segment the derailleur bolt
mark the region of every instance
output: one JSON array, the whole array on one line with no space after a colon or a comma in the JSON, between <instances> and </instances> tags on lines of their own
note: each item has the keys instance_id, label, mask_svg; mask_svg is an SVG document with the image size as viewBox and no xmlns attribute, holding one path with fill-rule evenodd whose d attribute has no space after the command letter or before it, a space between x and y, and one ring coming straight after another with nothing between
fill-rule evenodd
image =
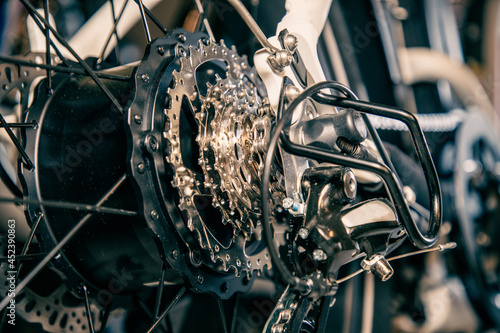
<instances>
[{"instance_id":1,"label":"derailleur bolt","mask_svg":"<svg viewBox=\"0 0 500 333\"><path fill-rule=\"evenodd\" d=\"M314 260L319 262L327 260L328 257L326 253L321 249L318 248L314 250L312 255Z\"/></svg>"},{"instance_id":2,"label":"derailleur bolt","mask_svg":"<svg viewBox=\"0 0 500 333\"><path fill-rule=\"evenodd\" d=\"M305 240L309 235L309 230L306 228L300 228L298 232L299 237Z\"/></svg>"},{"instance_id":3,"label":"derailleur bolt","mask_svg":"<svg viewBox=\"0 0 500 333\"><path fill-rule=\"evenodd\" d=\"M286 49L290 51L293 54L296 50L298 46L298 40L296 36L292 34L288 33L284 38L283 43Z\"/></svg>"},{"instance_id":4,"label":"derailleur bolt","mask_svg":"<svg viewBox=\"0 0 500 333\"><path fill-rule=\"evenodd\" d=\"M284 70L283 69L291 65L293 58L292 54L287 50L278 50L273 54L268 57L268 62L271 67L275 72L280 73Z\"/></svg>"},{"instance_id":5,"label":"derailleur bolt","mask_svg":"<svg viewBox=\"0 0 500 333\"><path fill-rule=\"evenodd\" d=\"M352 200L356 197L357 189L357 182L354 174L352 170L347 170L344 174L343 176L344 194L347 199Z\"/></svg>"},{"instance_id":6,"label":"derailleur bolt","mask_svg":"<svg viewBox=\"0 0 500 333\"><path fill-rule=\"evenodd\" d=\"M287 85L285 89L285 95L288 101L290 102L297 98L297 97L300 93L300 90L296 87L292 85Z\"/></svg>"},{"instance_id":7,"label":"derailleur bolt","mask_svg":"<svg viewBox=\"0 0 500 333\"><path fill-rule=\"evenodd\" d=\"M282 204L284 209L289 209L293 207L294 201L292 198L288 198L288 197L284 199L283 200Z\"/></svg>"}]
</instances>

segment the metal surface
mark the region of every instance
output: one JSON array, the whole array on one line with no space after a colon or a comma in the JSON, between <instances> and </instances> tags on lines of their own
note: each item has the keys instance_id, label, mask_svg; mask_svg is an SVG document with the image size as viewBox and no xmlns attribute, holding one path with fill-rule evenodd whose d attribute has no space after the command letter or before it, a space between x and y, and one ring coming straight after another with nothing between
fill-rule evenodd
<instances>
[{"instance_id":1,"label":"metal surface","mask_svg":"<svg viewBox=\"0 0 500 333\"><path fill-rule=\"evenodd\" d=\"M142 63L135 71L134 94L127 110L127 132L131 143L129 168L140 202L140 209L144 214L144 218L162 246L162 252L170 267L183 274L193 289L204 292L212 292L225 299L230 297L237 291L246 291L251 287L252 277L245 274L236 276L235 272L225 272L222 264L211 258L207 245L214 250L218 241L195 212L188 207L199 205L200 210L216 216L218 210L212 206L208 191L203 190L203 171L198 164L199 147L195 141L198 129L194 112L200 112L201 106L199 89L204 88L211 78L215 80L215 72L225 73L225 69L218 64L208 66L206 75L202 75L203 85L197 83L196 73L186 71L195 69L207 59L221 59L223 50L229 54L229 49L210 42L206 35L201 33L192 34L182 29L172 30L165 38L155 40L148 48ZM222 223L222 219L211 219L212 225L225 233L225 237L233 238L232 225ZM242 58L230 57L228 66L240 67ZM237 268L237 258L243 263L243 259L228 252L228 260ZM240 256L245 243L238 243L228 251L238 250ZM203 196L197 199L190 196L194 188ZM237 241L242 242L245 238L239 237ZM190 61L194 61L195 66L191 66Z\"/></svg>"}]
</instances>

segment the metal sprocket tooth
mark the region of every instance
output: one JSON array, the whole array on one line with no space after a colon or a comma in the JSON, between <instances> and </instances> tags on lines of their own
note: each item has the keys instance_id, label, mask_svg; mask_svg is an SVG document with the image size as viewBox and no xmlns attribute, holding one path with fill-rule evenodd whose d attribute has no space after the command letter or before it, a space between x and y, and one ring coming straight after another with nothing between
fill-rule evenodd
<instances>
[{"instance_id":1,"label":"metal sprocket tooth","mask_svg":"<svg viewBox=\"0 0 500 333\"><path fill-rule=\"evenodd\" d=\"M233 270L238 277L243 272L250 276L255 270L259 275L264 267L271 267L270 257L266 249L250 254L245 253L250 238L260 239L260 228L254 220L247 227L240 215L246 214L238 206L241 202L233 202L226 193L224 199L216 198L212 194L223 185L221 177L206 178L208 172L220 173L209 162L208 154L212 151L209 143L212 138L206 135L216 111L200 92L200 87L196 77L196 70L201 64L212 61L223 61L226 66L226 76L236 82L244 79L248 82L252 82L254 96L265 95L265 90L254 69L249 66L246 57L238 55L234 47L228 48L223 41L219 43L199 40L196 47L192 45L186 48L180 45L176 46L176 54L179 58L180 68L173 72L173 81L168 91L169 101L165 110L165 128L163 134L166 149L165 158L166 162L172 165L173 174L172 185L178 190L179 196L178 206L185 216L188 229L194 234L200 245L207 253L212 262L211 267L226 272ZM203 171L202 175L184 164L181 147L180 124L181 112L192 112L198 127L196 141L200 147L198 163ZM222 213L223 221L214 221L231 227L230 243L223 244L211 230L201 216L197 206L198 200L207 200L202 203L213 205ZM206 91L210 91L213 87L209 84ZM215 82L221 82L221 78L217 76ZM258 104L261 100L254 99L254 103ZM218 107L222 109L223 105L219 104ZM224 189L228 186L225 181Z\"/></svg>"}]
</instances>

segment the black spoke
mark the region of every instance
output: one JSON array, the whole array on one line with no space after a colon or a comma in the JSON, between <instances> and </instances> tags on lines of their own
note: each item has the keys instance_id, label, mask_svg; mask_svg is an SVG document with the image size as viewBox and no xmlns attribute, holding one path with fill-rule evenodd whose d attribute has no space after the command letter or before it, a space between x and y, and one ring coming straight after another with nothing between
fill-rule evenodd
<instances>
[{"instance_id":1,"label":"black spoke","mask_svg":"<svg viewBox=\"0 0 500 333\"><path fill-rule=\"evenodd\" d=\"M151 36L145 13L143 2L142 0L138 0L137 3L139 7L144 28L148 44L149 43L152 41Z\"/></svg>"},{"instance_id":2,"label":"black spoke","mask_svg":"<svg viewBox=\"0 0 500 333\"><path fill-rule=\"evenodd\" d=\"M109 214L127 216L137 216L139 212L115 208L98 206L99 205L91 205L78 203L68 202L64 202L49 200L38 200L23 198L6 198L0 197L0 202L11 202L21 204L26 204L39 205L47 207L57 208L64 209L70 209L78 211L97 213Z\"/></svg>"},{"instance_id":3,"label":"black spoke","mask_svg":"<svg viewBox=\"0 0 500 333\"><path fill-rule=\"evenodd\" d=\"M149 318L153 321L156 319L153 316L153 314L149 309L145 303L140 300L136 300L138 305L148 317ZM157 328L162 332L164 333L168 331L162 326L158 326Z\"/></svg>"},{"instance_id":4,"label":"black spoke","mask_svg":"<svg viewBox=\"0 0 500 333\"><path fill-rule=\"evenodd\" d=\"M115 45L115 53L118 63L121 63L121 60L119 48L119 39L116 28L116 25L118 21L115 15L115 10L114 1L112 0L110 0L112 14L112 18L114 23L114 27L113 30L117 41ZM126 6L128 2L128 0L127 0L124 6Z\"/></svg>"},{"instance_id":5,"label":"black spoke","mask_svg":"<svg viewBox=\"0 0 500 333\"><path fill-rule=\"evenodd\" d=\"M45 27L46 49L46 64L52 64L51 56L50 43L50 31L46 25ZM52 78L51 71L48 67L46 70L47 74L47 94L51 94L52 86ZM46 20L49 21L49 7L48 0L45 0L43 5L44 7L44 12Z\"/></svg>"},{"instance_id":6,"label":"black spoke","mask_svg":"<svg viewBox=\"0 0 500 333\"><path fill-rule=\"evenodd\" d=\"M33 226L30 231L27 241L25 243L21 252L21 255L25 255L28 251L33 239L35 235L43 215L42 213L38 213L36 220Z\"/></svg>"},{"instance_id":7,"label":"black spoke","mask_svg":"<svg viewBox=\"0 0 500 333\"><path fill-rule=\"evenodd\" d=\"M35 128L37 125L35 121L33 121L29 123L7 123L7 125L11 128ZM3 125L0 125L0 128L3 128Z\"/></svg>"},{"instance_id":8,"label":"black spoke","mask_svg":"<svg viewBox=\"0 0 500 333\"><path fill-rule=\"evenodd\" d=\"M217 301L220 314L221 320L223 327L223 331L224 333L228 333L226 319L224 308L222 302L222 300L218 297L217 296Z\"/></svg>"},{"instance_id":9,"label":"black spoke","mask_svg":"<svg viewBox=\"0 0 500 333\"><path fill-rule=\"evenodd\" d=\"M51 38L49 40L51 46L55 51L57 55L65 65L69 67L67 59L64 57L60 51L57 46ZM33 21L38 27L43 34L46 35L46 30L47 30L40 22L40 21L35 18L31 15L30 15L33 19Z\"/></svg>"},{"instance_id":10,"label":"black spoke","mask_svg":"<svg viewBox=\"0 0 500 333\"><path fill-rule=\"evenodd\" d=\"M181 287L181 288L172 301L168 304L166 308L163 312L156 320L149 330L148 329L147 333L151 333L152 332L156 329L159 324L165 317L174 305L178 302L185 292L186 291L186 287Z\"/></svg>"},{"instance_id":11,"label":"black spoke","mask_svg":"<svg viewBox=\"0 0 500 333\"><path fill-rule=\"evenodd\" d=\"M237 294L234 297L235 299L233 312L231 324L231 330L230 332L232 333L236 332L237 322L238 316L237 318L238 313L239 301L239 293L235 293Z\"/></svg>"},{"instance_id":12,"label":"black spoke","mask_svg":"<svg viewBox=\"0 0 500 333\"><path fill-rule=\"evenodd\" d=\"M88 294L88 290L86 285L84 284L83 283L82 288L84 294L84 298L86 310L86 314L88 323L89 332L91 333L95 333L92 316L92 313L89 299Z\"/></svg>"},{"instance_id":13,"label":"black spoke","mask_svg":"<svg viewBox=\"0 0 500 333\"><path fill-rule=\"evenodd\" d=\"M101 321L101 326L99 332L100 333L104 333L110 313L111 313L112 305L112 301L108 303L105 308L103 314Z\"/></svg>"},{"instance_id":14,"label":"black spoke","mask_svg":"<svg viewBox=\"0 0 500 333\"><path fill-rule=\"evenodd\" d=\"M149 19L151 19L160 30L165 34L168 32L168 29L165 27L163 25L152 13L147 7L143 5L144 10ZM135 0L136 3L138 3L138 0Z\"/></svg>"},{"instance_id":15,"label":"black spoke","mask_svg":"<svg viewBox=\"0 0 500 333\"><path fill-rule=\"evenodd\" d=\"M91 76L85 70L80 68L68 67L56 66L44 64L39 64L20 59L13 57L4 56L0 56L0 61L18 65L23 66L36 68L49 69L49 68L53 71L71 74L80 75ZM130 82L130 77L98 72L94 72L98 78L114 80L126 82Z\"/></svg>"},{"instance_id":16,"label":"black spoke","mask_svg":"<svg viewBox=\"0 0 500 333\"><path fill-rule=\"evenodd\" d=\"M14 293L10 294L3 299L0 303L0 310L4 309L10 301L12 299L21 292L32 279L40 272L61 249L65 246L90 219L93 213L87 213L66 235L33 269L16 287ZM120 186L126 180L126 175L123 175L97 203L96 206L98 207L102 205Z\"/></svg>"},{"instance_id":17,"label":"black spoke","mask_svg":"<svg viewBox=\"0 0 500 333\"><path fill-rule=\"evenodd\" d=\"M114 24L112 30L109 34L106 41L105 45L97 61L98 63L102 62L105 53L114 34L116 36L117 42L115 49L117 53L117 59L119 58L118 54L118 41L117 26L121 19L128 3L128 0L126 0L118 16L118 18L114 19L114 2L111 0L113 14Z\"/></svg>"},{"instance_id":18,"label":"black spoke","mask_svg":"<svg viewBox=\"0 0 500 333\"><path fill-rule=\"evenodd\" d=\"M200 23L199 25L200 27L202 22L204 26L207 33L212 40L215 40L212 30L206 17L205 10L200 0L195 0L195 3L199 12L200 16Z\"/></svg>"},{"instance_id":19,"label":"black spoke","mask_svg":"<svg viewBox=\"0 0 500 333\"><path fill-rule=\"evenodd\" d=\"M57 46L51 38L50 37L49 42L51 47L53 48L57 55L66 66L68 66L68 62L67 60L62 54ZM37 19L33 18L33 20L38 27L43 33L44 35L48 34L46 32L48 29L45 28Z\"/></svg>"},{"instance_id":20,"label":"black spoke","mask_svg":"<svg viewBox=\"0 0 500 333\"><path fill-rule=\"evenodd\" d=\"M165 277L167 267L165 261L163 261L162 264L161 273L158 287L157 291L155 304L154 311L154 317L155 321L158 318L163 294Z\"/></svg>"},{"instance_id":21,"label":"black spoke","mask_svg":"<svg viewBox=\"0 0 500 333\"><path fill-rule=\"evenodd\" d=\"M42 258L47 254L45 253L35 253L33 254L17 255L15 260L20 262L24 261L28 261L35 260ZM7 262L9 258L7 257L0 257L0 262Z\"/></svg>"},{"instance_id":22,"label":"black spoke","mask_svg":"<svg viewBox=\"0 0 500 333\"><path fill-rule=\"evenodd\" d=\"M123 113L123 108L118 101L112 94L109 90L97 76L87 63L77 54L65 40L49 23L46 19L38 13L31 3L26 0L20 0L23 4L29 13L34 19L37 18L45 24L45 25L52 33L56 38L77 60L80 64L87 72L98 86L110 100L119 111Z\"/></svg>"},{"instance_id":23,"label":"black spoke","mask_svg":"<svg viewBox=\"0 0 500 333\"><path fill-rule=\"evenodd\" d=\"M0 161L0 178L6 186L11 193L17 198L21 198L23 194L21 190L16 185L14 180L13 180L5 169L2 163Z\"/></svg>"},{"instance_id":24,"label":"black spoke","mask_svg":"<svg viewBox=\"0 0 500 333\"><path fill-rule=\"evenodd\" d=\"M5 120L3 116L0 114L0 126L4 128L13 143L21 156L29 170L33 170L33 164L31 160L22 146L20 142L13 132L12 131L8 124Z\"/></svg>"}]
</instances>

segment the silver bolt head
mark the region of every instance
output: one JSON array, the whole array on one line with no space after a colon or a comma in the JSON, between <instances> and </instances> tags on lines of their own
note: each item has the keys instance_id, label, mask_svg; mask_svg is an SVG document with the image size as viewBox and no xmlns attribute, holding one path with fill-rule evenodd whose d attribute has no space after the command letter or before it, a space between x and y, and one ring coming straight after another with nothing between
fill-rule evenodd
<instances>
[{"instance_id":1,"label":"silver bolt head","mask_svg":"<svg viewBox=\"0 0 500 333\"><path fill-rule=\"evenodd\" d=\"M326 253L321 249L318 248L313 251L313 258L314 260L319 262L324 261L328 258Z\"/></svg>"},{"instance_id":2,"label":"silver bolt head","mask_svg":"<svg viewBox=\"0 0 500 333\"><path fill-rule=\"evenodd\" d=\"M300 228L298 232L299 237L305 240L309 235L309 230L306 228Z\"/></svg>"},{"instance_id":3,"label":"silver bolt head","mask_svg":"<svg viewBox=\"0 0 500 333\"><path fill-rule=\"evenodd\" d=\"M288 209L292 208L292 207L294 203L293 199L291 198L284 198L282 204L284 209Z\"/></svg>"},{"instance_id":4,"label":"silver bolt head","mask_svg":"<svg viewBox=\"0 0 500 333\"><path fill-rule=\"evenodd\" d=\"M296 36L290 33L286 35L284 39L284 44L287 49L292 53L294 53L296 50L298 46L298 40Z\"/></svg>"},{"instance_id":5,"label":"silver bolt head","mask_svg":"<svg viewBox=\"0 0 500 333\"><path fill-rule=\"evenodd\" d=\"M357 189L357 182L354 174L351 170L347 170L344 174L343 176L344 192L345 196L349 199L352 200L356 197Z\"/></svg>"},{"instance_id":6,"label":"silver bolt head","mask_svg":"<svg viewBox=\"0 0 500 333\"><path fill-rule=\"evenodd\" d=\"M283 68L284 68L288 66L292 63L293 58L291 53L289 51L285 50L278 50L275 54L276 60L279 65Z\"/></svg>"},{"instance_id":7,"label":"silver bolt head","mask_svg":"<svg viewBox=\"0 0 500 333\"><path fill-rule=\"evenodd\" d=\"M290 102L297 98L297 97L300 93L300 90L296 87L292 85L287 85L285 89L285 95L289 102Z\"/></svg>"}]
</instances>

